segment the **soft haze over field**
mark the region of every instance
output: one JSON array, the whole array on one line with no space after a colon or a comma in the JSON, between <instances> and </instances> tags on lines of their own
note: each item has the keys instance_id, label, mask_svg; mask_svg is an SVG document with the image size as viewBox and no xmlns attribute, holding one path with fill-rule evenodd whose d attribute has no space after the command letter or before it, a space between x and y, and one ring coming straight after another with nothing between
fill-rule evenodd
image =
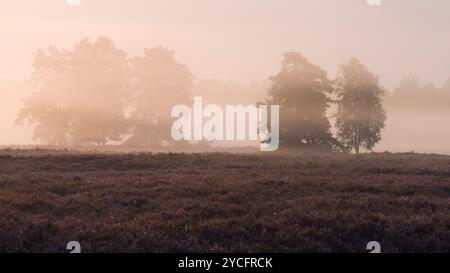
<instances>
[{"instance_id":1,"label":"soft haze over field","mask_svg":"<svg viewBox=\"0 0 450 273\"><path fill-rule=\"evenodd\" d=\"M64 0L16 0L2 2L0 12L0 31L2 39L0 46L0 94L2 98L0 116L1 133L0 144L22 144L31 142L30 132L12 127L21 98L27 95L26 88L19 83L31 74L32 51L52 45L62 48L71 48L74 43L85 37L95 38L103 35L112 39L119 48L123 48L131 54L139 54L143 48L161 45L175 50L177 61L187 65L197 79L219 78L226 81L233 80L246 84L262 81L278 72L283 52L300 51L312 62L319 65L333 77L338 65L344 62L351 56L357 57L375 73L380 75L381 84L392 90L406 72L415 72L424 80L433 82L439 87L450 75L450 2L446 0L384 0L381 7L369 7L364 0L206 0L166 0L162 1L142 0L123 1L117 0L82 0L81 7L68 7ZM448 128L450 118L448 113L417 113L413 115L389 115L383 141L377 150L433 152L450 153L450 148L445 147L450 135Z\"/></svg>"}]
</instances>

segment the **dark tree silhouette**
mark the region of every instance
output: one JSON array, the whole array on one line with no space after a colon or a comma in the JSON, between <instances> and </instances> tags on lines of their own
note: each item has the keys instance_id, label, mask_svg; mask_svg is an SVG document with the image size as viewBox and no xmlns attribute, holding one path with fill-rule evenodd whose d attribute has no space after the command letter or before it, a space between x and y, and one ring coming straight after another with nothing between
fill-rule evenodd
<instances>
[{"instance_id":1,"label":"dark tree silhouette","mask_svg":"<svg viewBox=\"0 0 450 273\"><path fill-rule=\"evenodd\" d=\"M294 52L285 53L281 70L278 74L271 78L272 86L269 92L270 99L267 101L271 104L276 104L280 105L280 144L284 146L322 147L331 148L335 141L330 131L331 126L326 114L329 101L328 95L332 90L331 85L326 72L318 66L311 63L300 53Z\"/></svg>"},{"instance_id":2,"label":"dark tree silhouette","mask_svg":"<svg viewBox=\"0 0 450 273\"><path fill-rule=\"evenodd\" d=\"M126 132L124 109L130 86L130 75L125 52L116 48L113 42L105 37L101 37L94 42L84 39L75 45L72 50L60 49L51 47L46 50L39 49L34 55L34 71L30 80L34 89L34 93L24 101L24 105L18 116L17 123L22 124L27 121L33 128L34 138L50 144L79 144L94 143L102 146L111 140L119 140Z\"/></svg>"},{"instance_id":3,"label":"dark tree silhouette","mask_svg":"<svg viewBox=\"0 0 450 273\"><path fill-rule=\"evenodd\" d=\"M362 64L357 59L353 58L346 63L340 66L339 76L336 81L336 91L338 98L338 108L336 116L336 121L337 135L340 142L350 150L354 150L358 155L361 147L371 150L381 139L381 131L385 125L386 115L382 105L382 97L384 93L378 82L378 77L373 74Z\"/></svg>"}]
</instances>

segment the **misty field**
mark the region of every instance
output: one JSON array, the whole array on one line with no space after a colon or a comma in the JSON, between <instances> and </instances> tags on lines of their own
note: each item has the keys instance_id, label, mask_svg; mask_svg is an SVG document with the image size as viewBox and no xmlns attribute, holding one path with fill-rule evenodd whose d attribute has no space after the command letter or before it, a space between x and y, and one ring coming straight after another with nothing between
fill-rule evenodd
<instances>
[{"instance_id":1,"label":"misty field","mask_svg":"<svg viewBox=\"0 0 450 273\"><path fill-rule=\"evenodd\" d=\"M381 243L383 252L450 252L450 157L435 155L401 154L369 154L360 156L336 154L232 154L216 153L194 154L98 154L40 151L20 152L12 150L0 152L0 252L65 252L66 242L75 240L80 242L83 252L331 252L366 252L366 243L375 240Z\"/></svg>"}]
</instances>

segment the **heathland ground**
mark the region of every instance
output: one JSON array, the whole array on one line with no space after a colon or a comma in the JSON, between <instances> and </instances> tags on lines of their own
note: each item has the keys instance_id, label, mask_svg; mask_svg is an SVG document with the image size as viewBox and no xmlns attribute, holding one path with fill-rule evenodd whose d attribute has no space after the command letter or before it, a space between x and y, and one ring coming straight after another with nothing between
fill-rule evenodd
<instances>
[{"instance_id":1,"label":"heathland ground","mask_svg":"<svg viewBox=\"0 0 450 273\"><path fill-rule=\"evenodd\" d=\"M275 153L271 154L191 153L97 153L39 150L22 151L6 150L0 152L0 252L64 252L68 241L80 241L83 252L267 252L364 252L368 241L380 241L383 252L437 252L450 251L450 157L438 155L402 154L366 154L359 156L344 154Z\"/></svg>"}]
</instances>

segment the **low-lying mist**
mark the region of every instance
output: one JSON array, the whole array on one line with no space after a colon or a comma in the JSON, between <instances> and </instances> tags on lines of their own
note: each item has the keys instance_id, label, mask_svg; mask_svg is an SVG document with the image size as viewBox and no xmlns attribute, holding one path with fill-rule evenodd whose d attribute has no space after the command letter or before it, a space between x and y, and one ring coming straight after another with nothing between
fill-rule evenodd
<instances>
[{"instance_id":1,"label":"low-lying mist","mask_svg":"<svg viewBox=\"0 0 450 273\"><path fill-rule=\"evenodd\" d=\"M406 152L429 153L450 154L450 147L448 143L450 136L450 111L441 110L435 111L428 109L406 109L392 105L387 110L387 117L386 126L382 133L383 137L381 141L375 148L375 152ZM34 145L43 144L32 139L32 132L31 128L16 126L15 121L19 110L22 106L22 101L30 92L27 85L4 80L0 82L0 92L2 99L2 111L0 111L0 122L1 126L0 145L6 147L13 145ZM222 105L231 104L242 104L246 105L265 100L267 96L267 90L270 85L268 81L263 81L249 85L241 84L237 82L225 81L217 79L197 80L193 87L193 95L202 97L206 103ZM245 141L231 143L223 141L214 143L214 147L255 146L259 143ZM327 114L332 118L335 108Z\"/></svg>"}]
</instances>

